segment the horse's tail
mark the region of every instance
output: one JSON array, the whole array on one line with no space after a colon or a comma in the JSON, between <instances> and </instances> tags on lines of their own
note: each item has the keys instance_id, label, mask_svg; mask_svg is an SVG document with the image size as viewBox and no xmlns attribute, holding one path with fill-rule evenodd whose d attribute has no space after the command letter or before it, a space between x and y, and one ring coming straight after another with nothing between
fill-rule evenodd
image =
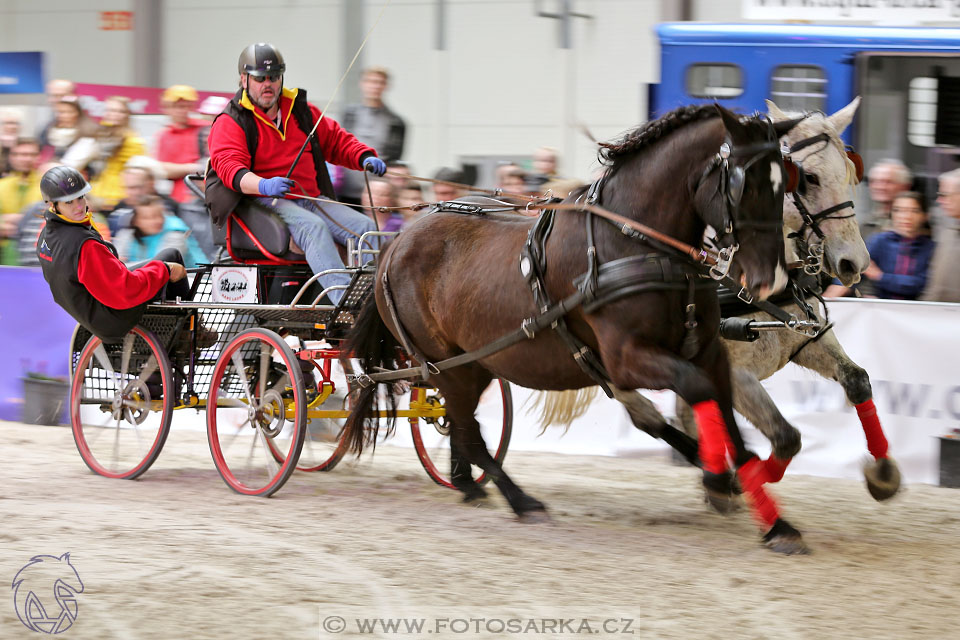
<instances>
[{"instance_id":1,"label":"horse's tail","mask_svg":"<svg viewBox=\"0 0 960 640\"><path fill-rule=\"evenodd\" d=\"M345 347L351 356L360 360L362 372L369 373L382 369L397 369L397 356L399 344L390 332L380 316L375 296L372 292L364 303L353 327L347 337ZM354 400L351 412L344 426L342 437L347 446L347 450L359 455L366 444L375 445L379 429L379 410L377 405L379 384L371 384L365 387L361 387ZM392 432L395 424L396 412L396 399L392 393L387 393L388 432Z\"/></svg>"},{"instance_id":2,"label":"horse's tail","mask_svg":"<svg viewBox=\"0 0 960 640\"><path fill-rule=\"evenodd\" d=\"M592 386L574 390L562 391L541 391L537 393L528 410L528 414L538 409L540 413L539 418L542 434L550 425L563 425L567 430L574 420L584 415L595 397L597 388Z\"/></svg>"}]
</instances>

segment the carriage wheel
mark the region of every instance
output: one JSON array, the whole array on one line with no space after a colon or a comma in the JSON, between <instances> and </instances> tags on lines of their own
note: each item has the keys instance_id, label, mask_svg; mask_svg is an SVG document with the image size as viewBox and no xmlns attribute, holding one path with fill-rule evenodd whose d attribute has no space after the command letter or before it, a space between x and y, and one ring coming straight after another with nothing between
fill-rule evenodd
<instances>
[{"instance_id":1,"label":"carriage wheel","mask_svg":"<svg viewBox=\"0 0 960 640\"><path fill-rule=\"evenodd\" d=\"M350 405L349 401L351 389L347 381L346 376L338 360L331 358L331 376L335 389L323 402L319 397L308 405L308 414L304 436L304 442L296 469L303 472L331 471L345 455L348 447L342 437L342 430L346 420L346 416L310 416L310 412L348 412ZM271 449L277 461L283 461L285 455L273 446ZM316 370L322 371L322 367L315 361ZM317 376L321 381L323 376Z\"/></svg>"},{"instance_id":2,"label":"carriage wheel","mask_svg":"<svg viewBox=\"0 0 960 640\"><path fill-rule=\"evenodd\" d=\"M279 335L266 329L254 328L241 332L226 345L217 361L212 377L207 407L207 426L209 446L216 466L225 482L237 493L269 497L285 483L294 470L303 445L306 416L306 394L300 369L295 354Z\"/></svg>"},{"instance_id":3,"label":"carriage wheel","mask_svg":"<svg viewBox=\"0 0 960 640\"><path fill-rule=\"evenodd\" d=\"M508 381L495 379L481 395L476 414L481 427L481 433L491 455L500 463L504 461L511 436L513 415L511 390ZM448 426L445 417L411 419L411 426L414 445L421 463L428 474L436 483L449 488L454 488L450 478L451 464ZM411 392L411 402L418 401L441 407L444 401L438 390L415 387ZM475 481L482 485L488 481L487 473L482 473Z\"/></svg>"},{"instance_id":4,"label":"carriage wheel","mask_svg":"<svg viewBox=\"0 0 960 640\"><path fill-rule=\"evenodd\" d=\"M146 471L158 457L168 434L175 400L172 372L167 355L155 334L138 326L132 329L119 343L105 344L95 336L89 339L76 362L70 393L72 431L80 455L91 470L102 476L121 479L134 479Z\"/></svg>"}]
</instances>

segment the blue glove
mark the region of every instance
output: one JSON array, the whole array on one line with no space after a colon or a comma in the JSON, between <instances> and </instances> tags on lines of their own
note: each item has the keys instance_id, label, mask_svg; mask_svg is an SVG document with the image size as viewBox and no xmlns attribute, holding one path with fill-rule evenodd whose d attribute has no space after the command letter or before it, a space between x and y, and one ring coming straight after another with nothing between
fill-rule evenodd
<instances>
[{"instance_id":1,"label":"blue glove","mask_svg":"<svg viewBox=\"0 0 960 640\"><path fill-rule=\"evenodd\" d=\"M378 176L382 176L385 174L387 167L384 161L379 158L374 156L369 156L363 162L363 168L368 171Z\"/></svg>"},{"instance_id":2,"label":"blue glove","mask_svg":"<svg viewBox=\"0 0 960 640\"><path fill-rule=\"evenodd\" d=\"M264 196L280 197L285 195L294 185L294 181L288 178L279 177L261 179L258 186L259 192Z\"/></svg>"}]
</instances>

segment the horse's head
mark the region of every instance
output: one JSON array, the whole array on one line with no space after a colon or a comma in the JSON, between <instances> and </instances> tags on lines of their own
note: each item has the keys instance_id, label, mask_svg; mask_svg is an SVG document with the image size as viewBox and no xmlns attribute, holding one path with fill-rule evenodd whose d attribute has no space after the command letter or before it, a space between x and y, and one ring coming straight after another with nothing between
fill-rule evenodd
<instances>
[{"instance_id":1,"label":"horse's head","mask_svg":"<svg viewBox=\"0 0 960 640\"><path fill-rule=\"evenodd\" d=\"M788 194L785 198L783 211L788 261L801 260L807 273L816 274L822 269L848 286L859 282L861 273L869 266L869 255L862 239L854 213L851 189L862 177L862 162L857 154L846 149L840 137L852 120L860 101L858 96L849 105L829 116L820 112L804 114L803 120L781 139L789 154L785 163L788 174ZM769 115L774 122L791 120L799 114L785 114L772 101L767 101Z\"/></svg>"},{"instance_id":2,"label":"horse's head","mask_svg":"<svg viewBox=\"0 0 960 640\"><path fill-rule=\"evenodd\" d=\"M696 186L695 203L701 219L716 230L722 261L715 272L725 272L730 265L726 258L732 257L741 275L741 284L754 295L762 299L784 288L787 282L782 234L785 176L779 138L787 133L799 120L789 120L773 123L765 117L741 117L717 105L724 128L724 140Z\"/></svg>"}]
</instances>

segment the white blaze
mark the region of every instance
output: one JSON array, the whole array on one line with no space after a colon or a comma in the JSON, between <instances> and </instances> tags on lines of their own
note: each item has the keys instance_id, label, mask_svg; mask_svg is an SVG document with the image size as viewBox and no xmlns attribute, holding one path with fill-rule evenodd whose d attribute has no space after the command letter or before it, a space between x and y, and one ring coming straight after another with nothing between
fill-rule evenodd
<instances>
[{"instance_id":1,"label":"white blaze","mask_svg":"<svg viewBox=\"0 0 960 640\"><path fill-rule=\"evenodd\" d=\"M771 169L770 182L775 195L778 191L782 182L782 170L778 163L771 161Z\"/></svg>"}]
</instances>

